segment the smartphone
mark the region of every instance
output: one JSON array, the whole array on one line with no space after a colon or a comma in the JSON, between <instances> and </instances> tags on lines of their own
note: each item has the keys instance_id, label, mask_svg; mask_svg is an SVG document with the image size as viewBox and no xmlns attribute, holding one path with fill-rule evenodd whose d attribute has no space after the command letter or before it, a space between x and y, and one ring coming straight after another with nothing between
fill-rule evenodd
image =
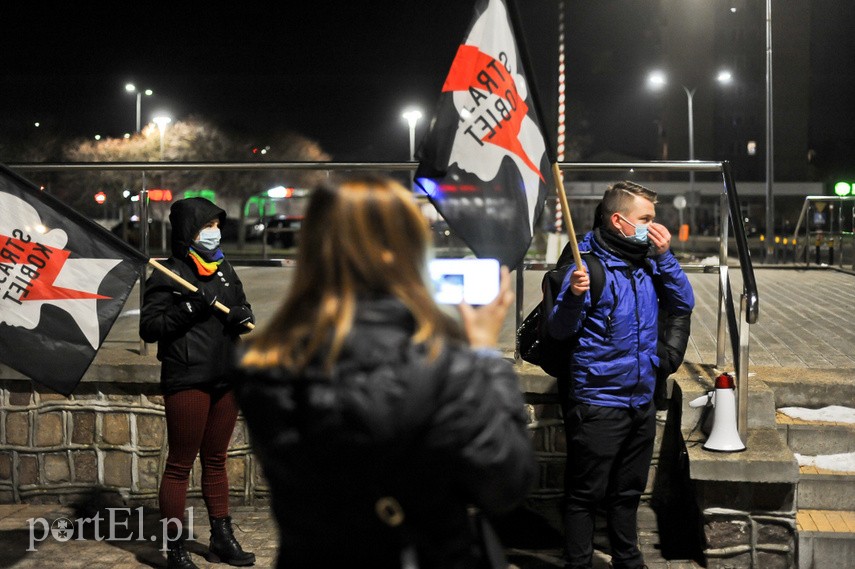
<instances>
[{"instance_id":1,"label":"smartphone","mask_svg":"<svg viewBox=\"0 0 855 569\"><path fill-rule=\"evenodd\" d=\"M429 273L434 286L434 298L437 303L444 304L458 304L462 302L472 305L481 305L488 304L496 298L499 292L500 284L500 263L495 259L453 258L432 259L429 263Z\"/></svg>"}]
</instances>

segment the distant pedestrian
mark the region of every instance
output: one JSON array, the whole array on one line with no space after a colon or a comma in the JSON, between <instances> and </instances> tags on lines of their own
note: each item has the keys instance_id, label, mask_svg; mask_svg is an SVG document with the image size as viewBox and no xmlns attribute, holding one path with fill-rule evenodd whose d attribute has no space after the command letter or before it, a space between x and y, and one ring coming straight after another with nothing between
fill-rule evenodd
<instances>
[{"instance_id":1,"label":"distant pedestrian","mask_svg":"<svg viewBox=\"0 0 855 569\"><path fill-rule=\"evenodd\" d=\"M690 314L694 305L693 289L670 248L671 235L665 227L655 222L656 192L632 182L617 182L607 189L603 198L600 225L587 234L578 247L595 255L604 269L605 281L597 303L592 307L588 272L573 265L569 270L548 323L550 335L560 340L579 332L576 348L568 355L566 372L558 376L558 389L561 400L567 445L567 461L565 473L565 538L567 569L592 568L594 521L598 506L605 507L613 569L641 569L644 565L637 538L637 511L641 494L645 489L655 433L655 406L653 399L660 359L657 353L658 315L661 308L674 315ZM654 273L661 286L654 286Z\"/></svg>"},{"instance_id":2,"label":"distant pedestrian","mask_svg":"<svg viewBox=\"0 0 855 569\"><path fill-rule=\"evenodd\" d=\"M278 568L357 567L401 569L403 559L417 560L419 569L475 568L488 566L467 510L473 506L488 516L509 511L529 493L537 469L517 378L510 363L493 352L502 323L513 302L508 271L504 268L500 294L493 302L478 309L461 304L462 328L434 303L426 274L430 232L410 192L392 179L364 177L348 180L337 188L320 187L313 192L303 224L296 272L290 293L267 327L251 342L233 379L253 444L271 488L272 505L280 533Z\"/></svg>"},{"instance_id":3,"label":"distant pedestrian","mask_svg":"<svg viewBox=\"0 0 855 569\"><path fill-rule=\"evenodd\" d=\"M234 537L229 512L229 486L226 469L226 452L235 426L238 410L233 391L220 377L229 360L230 349L254 318L237 274L225 259L220 247L220 229L225 219L225 212L204 197L176 201L171 208L172 256L162 264L199 288L196 292L188 292L162 272L155 271L147 281L140 321L140 335L146 342L158 342L157 358L161 361L161 384L164 400L169 448L159 493L159 505L162 518L170 521L166 529L173 538L167 542L168 569L196 569L186 547L183 533L186 496L190 473L196 456L200 455L202 469L201 486L211 525L209 560L239 566L252 565L256 559L252 553L244 552ZM216 300L230 308L228 315L214 307Z\"/></svg>"}]
</instances>

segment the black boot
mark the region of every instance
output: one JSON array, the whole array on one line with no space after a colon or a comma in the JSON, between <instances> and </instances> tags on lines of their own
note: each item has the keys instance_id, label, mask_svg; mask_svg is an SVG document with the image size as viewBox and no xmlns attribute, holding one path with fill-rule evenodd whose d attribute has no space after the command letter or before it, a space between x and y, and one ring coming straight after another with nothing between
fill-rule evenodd
<instances>
[{"instance_id":1,"label":"black boot","mask_svg":"<svg viewBox=\"0 0 855 569\"><path fill-rule=\"evenodd\" d=\"M193 562L190 555L185 546L185 540L182 536L173 540L169 540L167 544L167 569L200 569Z\"/></svg>"},{"instance_id":2,"label":"black boot","mask_svg":"<svg viewBox=\"0 0 855 569\"><path fill-rule=\"evenodd\" d=\"M222 518L210 518L211 533L211 537L207 559L209 562L216 563L223 562L235 566L246 566L255 564L255 554L248 552L244 552L234 536L230 517Z\"/></svg>"}]
</instances>

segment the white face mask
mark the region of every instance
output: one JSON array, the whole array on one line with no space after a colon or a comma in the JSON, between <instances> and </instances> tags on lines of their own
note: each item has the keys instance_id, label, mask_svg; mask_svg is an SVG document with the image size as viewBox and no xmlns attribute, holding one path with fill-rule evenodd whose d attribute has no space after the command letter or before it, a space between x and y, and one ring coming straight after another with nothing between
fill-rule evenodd
<instances>
[{"instance_id":1,"label":"white face mask","mask_svg":"<svg viewBox=\"0 0 855 569\"><path fill-rule=\"evenodd\" d=\"M648 243L648 229L649 225L645 224L634 224L624 217L619 214L619 217L629 224L634 227L635 231L634 235L623 235L628 239L635 241L639 243Z\"/></svg>"},{"instance_id":2,"label":"white face mask","mask_svg":"<svg viewBox=\"0 0 855 569\"><path fill-rule=\"evenodd\" d=\"M213 227L209 228L205 228L200 231L198 239L194 241L194 245L209 251L214 251L219 246L221 238L221 230L217 227Z\"/></svg>"}]
</instances>

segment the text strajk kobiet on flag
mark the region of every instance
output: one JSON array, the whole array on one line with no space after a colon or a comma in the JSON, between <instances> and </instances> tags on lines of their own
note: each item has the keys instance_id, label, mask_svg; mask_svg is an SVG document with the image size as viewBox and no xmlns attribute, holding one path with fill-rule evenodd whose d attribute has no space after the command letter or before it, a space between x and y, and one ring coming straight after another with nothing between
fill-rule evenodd
<instances>
[{"instance_id":1,"label":"text strajk kobiet on flag","mask_svg":"<svg viewBox=\"0 0 855 569\"><path fill-rule=\"evenodd\" d=\"M424 192L455 234L465 242L479 258L494 258L513 269L522 261L531 242L535 224L543 209L547 193L554 184L547 148L534 105L532 89L524 69L504 0L480 0L475 7L475 17L454 59L444 85L429 129L418 150L419 165L414 180Z\"/></svg>"},{"instance_id":2,"label":"text strajk kobiet on flag","mask_svg":"<svg viewBox=\"0 0 855 569\"><path fill-rule=\"evenodd\" d=\"M90 365L125 303L147 258L100 226L39 189L33 184L0 165L0 361L37 382L67 396L72 392Z\"/></svg>"}]
</instances>

